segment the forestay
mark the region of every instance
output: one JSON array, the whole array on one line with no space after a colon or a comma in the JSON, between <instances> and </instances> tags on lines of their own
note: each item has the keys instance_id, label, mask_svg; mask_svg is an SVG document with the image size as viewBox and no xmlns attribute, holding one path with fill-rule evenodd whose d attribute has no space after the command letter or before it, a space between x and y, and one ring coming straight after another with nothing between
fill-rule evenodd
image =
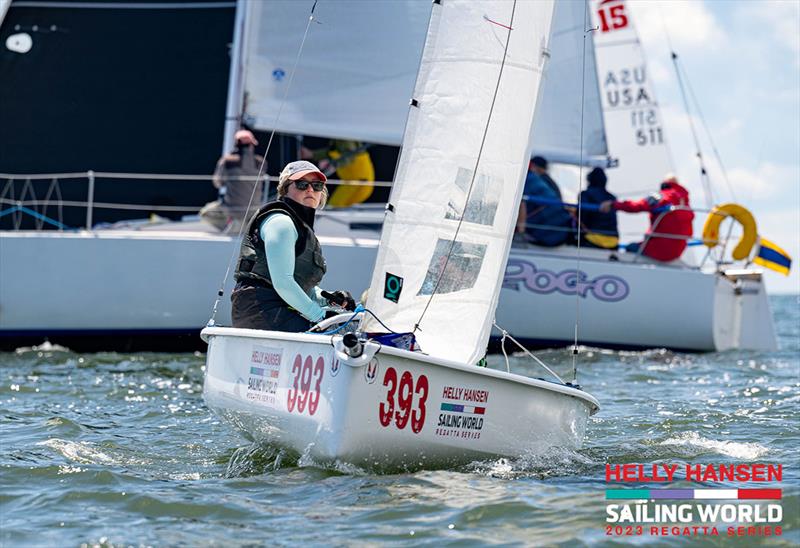
<instances>
[{"instance_id":1,"label":"forestay","mask_svg":"<svg viewBox=\"0 0 800 548\"><path fill-rule=\"evenodd\" d=\"M553 10L553 1L448 0L434 6L414 95L415 104L410 111L367 304L393 331L415 331L424 353L472 364L483 356L490 332L515 223L530 151L529 140ZM366 330L381 331L379 323L368 319Z\"/></svg>"},{"instance_id":2,"label":"forestay","mask_svg":"<svg viewBox=\"0 0 800 548\"><path fill-rule=\"evenodd\" d=\"M533 153L543 156L553 162L605 166L608 162L603 114L597 77L594 43L588 29L591 22L588 2L564 1L555 3L553 17L550 44L550 58L544 75L532 133ZM581 150L581 133L583 133L583 150Z\"/></svg>"},{"instance_id":3,"label":"forestay","mask_svg":"<svg viewBox=\"0 0 800 548\"><path fill-rule=\"evenodd\" d=\"M365 1L361 0L327 0L317 3L302 56L287 96L286 91L313 5L315 0L269 0L249 4L245 58L245 111L248 121L258 129L300 134L354 139L377 143L398 144L404 126L431 8L430 0ZM282 111L276 125L276 114L282 107Z\"/></svg>"}]
</instances>

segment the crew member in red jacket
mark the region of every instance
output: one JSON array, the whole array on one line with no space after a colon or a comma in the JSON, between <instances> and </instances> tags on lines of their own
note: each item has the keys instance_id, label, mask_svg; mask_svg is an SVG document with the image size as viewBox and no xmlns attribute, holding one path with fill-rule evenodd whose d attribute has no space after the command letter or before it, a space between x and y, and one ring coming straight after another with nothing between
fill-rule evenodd
<instances>
[{"instance_id":1,"label":"crew member in red jacket","mask_svg":"<svg viewBox=\"0 0 800 548\"><path fill-rule=\"evenodd\" d=\"M606 212L616 210L628 212L650 212L650 227L647 234L673 235L678 237L661 237L653 235L648 239L642 254L661 261L671 261L680 257L687 245L687 241L692 235L692 223L694 216L693 212L686 208L690 207L688 191L680 185L674 176L668 176L661 184L660 191L646 198L638 200L610 201L603 202L600 206L600 212ZM626 251L638 252L641 242L627 246ZM680 208L669 211L670 207L676 207Z\"/></svg>"}]
</instances>

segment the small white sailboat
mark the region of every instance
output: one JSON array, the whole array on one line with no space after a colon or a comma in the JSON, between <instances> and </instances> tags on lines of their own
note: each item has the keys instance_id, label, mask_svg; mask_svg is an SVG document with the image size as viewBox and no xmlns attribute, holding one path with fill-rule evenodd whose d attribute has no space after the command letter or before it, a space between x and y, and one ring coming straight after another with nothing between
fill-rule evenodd
<instances>
[{"instance_id":1,"label":"small white sailboat","mask_svg":"<svg viewBox=\"0 0 800 548\"><path fill-rule=\"evenodd\" d=\"M530 148L528 142L545 59L554 2L452 0L434 5L405 134L404 143L367 301L371 313L353 320L356 332L345 334L288 333L217 327L202 330L209 347L203 397L211 408L256 439L274 443L321 460L339 459L361 465L392 465L421 466L461 462L491 456L519 456L557 446L577 447L583 438L589 416L600 408L595 398L573 385L536 379L475 366L485 353L501 288ZM413 333L422 351L412 351L375 342L374 332L386 333L386 326L399 333Z\"/></svg>"}]
</instances>

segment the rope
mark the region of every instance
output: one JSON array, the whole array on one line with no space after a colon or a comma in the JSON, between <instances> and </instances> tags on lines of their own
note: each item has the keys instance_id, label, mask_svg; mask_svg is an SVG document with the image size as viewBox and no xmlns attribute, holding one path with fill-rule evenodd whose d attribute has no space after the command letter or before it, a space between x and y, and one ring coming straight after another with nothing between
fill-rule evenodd
<instances>
[{"instance_id":1,"label":"rope","mask_svg":"<svg viewBox=\"0 0 800 548\"><path fill-rule=\"evenodd\" d=\"M543 368L552 375L562 384L566 385L567 383L540 359L528 350L504 329L499 326L495 321L492 325L502 332L503 338L500 340L503 341L507 338L513 342L529 357L538 363ZM503 346L503 352L506 357L507 370L510 372L510 368L505 348Z\"/></svg>"},{"instance_id":2,"label":"rope","mask_svg":"<svg viewBox=\"0 0 800 548\"><path fill-rule=\"evenodd\" d=\"M701 172L701 184L703 185L706 201L706 206L710 207L714 200L710 183L701 150L699 141L695 127L692 119L691 112L678 61L678 57L672 45L671 38L666 26L663 12L659 5L659 12L661 19L662 26L671 55L671 57L678 81L681 94L695 146L696 152L696 156L700 164Z\"/></svg>"},{"instance_id":3,"label":"rope","mask_svg":"<svg viewBox=\"0 0 800 548\"><path fill-rule=\"evenodd\" d=\"M501 341L501 349L505 359L506 367L507 372L510 373L510 365L509 358L505 346L505 342L508 337L508 331L502 330L503 335Z\"/></svg>"},{"instance_id":4,"label":"rope","mask_svg":"<svg viewBox=\"0 0 800 548\"><path fill-rule=\"evenodd\" d=\"M370 310L368 309L364 309L364 311L370 314L382 327L388 331L393 334L397 334L397 332L391 329L382 322L379 317Z\"/></svg>"},{"instance_id":5,"label":"rope","mask_svg":"<svg viewBox=\"0 0 800 548\"><path fill-rule=\"evenodd\" d=\"M579 276L581 261L581 253L582 203L580 199L580 186L583 179L584 130L585 112L586 61L586 41L587 35L597 29L591 28L587 29L588 23L588 7L584 2L584 30L582 48L582 67L581 100L580 134L579 145L580 149L579 154L580 161L579 166L579 189L577 214L577 242L576 269L575 274L578 281ZM572 352L572 363L573 383L577 383L577 363L580 310L580 304L579 291L575 292L575 308L574 341Z\"/></svg>"},{"instance_id":6,"label":"rope","mask_svg":"<svg viewBox=\"0 0 800 548\"><path fill-rule=\"evenodd\" d=\"M734 202L738 200L731 184L725 167L710 130L709 129L704 116L700 107L700 104L696 97L685 69L684 67L683 71L686 75L686 83L695 106L695 108L701 121L707 137L710 143L716 159L722 172L724 180Z\"/></svg>"},{"instance_id":7,"label":"rope","mask_svg":"<svg viewBox=\"0 0 800 548\"><path fill-rule=\"evenodd\" d=\"M435 285L423 310L414 327L414 332L420 329L420 325L433 299L444 276L458 236L463 223L469 201L477 175L491 120L507 58L507 53L510 42L510 34L513 27L516 4L516 0L513 1L510 19L508 26L502 25L507 31L507 38L504 48L503 55L489 111L487 118L469 186L465 196L461 215L457 225L446 256ZM498 25L498 24L484 17L487 22Z\"/></svg>"},{"instance_id":8,"label":"rope","mask_svg":"<svg viewBox=\"0 0 800 548\"><path fill-rule=\"evenodd\" d=\"M173 174L137 173L115 172L94 172L95 179L118 179L151 180L161 181L165 180L178 181L213 181L214 175ZM77 173L55 173L33 174L18 174L0 173L0 179L14 180L19 179L29 179L33 180L54 179L64 180L69 179L83 179L88 178L90 172L81 172ZM389 188L393 185L392 181L366 181L340 180L329 178L328 182L332 184L358 186L364 186L369 185ZM249 175L229 176L232 181L257 181L260 177ZM260 179L277 183L280 177L265 175Z\"/></svg>"},{"instance_id":9,"label":"rope","mask_svg":"<svg viewBox=\"0 0 800 548\"><path fill-rule=\"evenodd\" d=\"M50 224L62 230L71 228L38 212L22 206L16 206L0 212L0 217L10 214L14 214L18 212L25 213L32 216L39 221L45 223Z\"/></svg>"},{"instance_id":10,"label":"rope","mask_svg":"<svg viewBox=\"0 0 800 548\"><path fill-rule=\"evenodd\" d=\"M324 335L331 335L337 333L343 329L353 321L359 313L366 311L360 303L355 309L352 316L344 323L335 329L323 332L317 332L309 330L305 333Z\"/></svg>"},{"instance_id":11,"label":"rope","mask_svg":"<svg viewBox=\"0 0 800 548\"><path fill-rule=\"evenodd\" d=\"M672 58L681 88L681 92L683 96L692 129L693 136L695 136L695 143L698 149L697 155L701 163L701 176L704 176L703 184L708 186L706 190L707 194L707 201L711 191L710 182L704 166L702 158L692 122L683 88L683 83L678 64L678 57L673 48L670 35L667 28L662 8L659 5L659 10L662 26ZM718 150L716 146L692 87L687 74L686 75L686 82L703 126L723 175L727 187L734 201L737 201L736 195L730 182L727 173Z\"/></svg>"},{"instance_id":12,"label":"rope","mask_svg":"<svg viewBox=\"0 0 800 548\"><path fill-rule=\"evenodd\" d=\"M273 129L270 134L258 173L256 180L260 180L265 170L267 156L273 142L278 122L280 118L293 82L310 28L311 23L315 21L314 17L314 13L318 0L316 0L312 6L305 30L294 62L286 88L273 122ZM211 317L208 322L209 327L215 325L215 320L220 300L224 294L224 287L230 274L231 269L235 258L240 251L233 245L229 260L213 306ZM257 185L253 185L253 189L250 196L247 207L244 211L236 239L240 241L244 229L247 212L250 211L255 194Z\"/></svg>"},{"instance_id":13,"label":"rope","mask_svg":"<svg viewBox=\"0 0 800 548\"><path fill-rule=\"evenodd\" d=\"M713 203L713 196L707 171L701 149L695 126L691 115L691 111L682 77L677 54L672 50L671 56L677 77L683 101L696 150L695 153L700 165L700 174L706 200L706 205L709 206Z\"/></svg>"}]
</instances>

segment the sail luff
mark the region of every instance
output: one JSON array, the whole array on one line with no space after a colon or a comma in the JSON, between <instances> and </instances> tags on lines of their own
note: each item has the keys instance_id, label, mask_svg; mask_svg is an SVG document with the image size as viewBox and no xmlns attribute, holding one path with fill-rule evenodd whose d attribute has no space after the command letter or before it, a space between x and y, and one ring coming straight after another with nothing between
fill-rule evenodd
<instances>
[{"instance_id":1,"label":"sail luff","mask_svg":"<svg viewBox=\"0 0 800 548\"><path fill-rule=\"evenodd\" d=\"M368 299L368 307L395 331L415 331L424 351L429 354L471 363L483 356L490 332L530 152L530 134L552 13L552 2L474 1L452 0L434 6L414 95L417 104L409 114L402 151ZM366 329L381 330L376 322L367 322ZM475 168L482 141L483 151Z\"/></svg>"}]
</instances>

